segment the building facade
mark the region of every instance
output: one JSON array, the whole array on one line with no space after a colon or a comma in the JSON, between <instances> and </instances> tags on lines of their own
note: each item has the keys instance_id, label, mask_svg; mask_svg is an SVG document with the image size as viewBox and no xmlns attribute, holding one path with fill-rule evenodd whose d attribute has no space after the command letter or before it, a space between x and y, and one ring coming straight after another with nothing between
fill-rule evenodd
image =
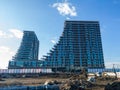
<instances>
[{"instance_id":1,"label":"building facade","mask_svg":"<svg viewBox=\"0 0 120 90\"><path fill-rule=\"evenodd\" d=\"M64 26L64 30L62 34L59 39L58 44L57 42L47 55L43 56L43 60L45 60L44 64L44 67L50 67L55 69L59 69L64 70L62 69L69 70L75 70L83 68L104 68L104 60L103 55L102 44L101 39L100 26L98 21L65 21Z\"/></svg>"},{"instance_id":2,"label":"building facade","mask_svg":"<svg viewBox=\"0 0 120 90\"><path fill-rule=\"evenodd\" d=\"M36 35L33 31L24 31L23 34L24 32L21 44L16 54L12 59L13 60L9 61L8 69L9 68L35 68L39 66L40 65L40 61L38 61L39 46L39 41Z\"/></svg>"}]
</instances>

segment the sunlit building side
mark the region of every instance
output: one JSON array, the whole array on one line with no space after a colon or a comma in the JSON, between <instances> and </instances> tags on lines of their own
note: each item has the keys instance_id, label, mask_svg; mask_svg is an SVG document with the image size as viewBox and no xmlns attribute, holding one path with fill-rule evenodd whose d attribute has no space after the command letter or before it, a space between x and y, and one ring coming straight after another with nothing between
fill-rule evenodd
<instances>
[{"instance_id":1,"label":"sunlit building side","mask_svg":"<svg viewBox=\"0 0 120 90\"><path fill-rule=\"evenodd\" d=\"M100 30L100 26L98 21L65 21L64 26L64 30L62 34L59 39L58 44L57 42L47 55L43 56L43 60L45 60L44 65L44 67L49 67L58 70L66 70L68 71L73 70L77 70L83 68L87 68L85 69L92 68L104 68L104 60L102 47L101 36Z\"/></svg>"}]
</instances>

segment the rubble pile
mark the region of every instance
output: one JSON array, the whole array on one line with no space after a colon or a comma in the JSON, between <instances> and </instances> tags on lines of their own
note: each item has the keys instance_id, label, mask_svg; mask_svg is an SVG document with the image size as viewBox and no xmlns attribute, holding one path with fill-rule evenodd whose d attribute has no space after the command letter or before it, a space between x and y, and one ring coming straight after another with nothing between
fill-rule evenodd
<instances>
[{"instance_id":1,"label":"rubble pile","mask_svg":"<svg viewBox=\"0 0 120 90\"><path fill-rule=\"evenodd\" d=\"M115 82L111 84L107 83L109 84L106 85L104 90L120 90L120 82Z\"/></svg>"},{"instance_id":2,"label":"rubble pile","mask_svg":"<svg viewBox=\"0 0 120 90\"><path fill-rule=\"evenodd\" d=\"M84 81L82 82L78 80L72 80L74 81L69 81L62 85L60 89L61 90L87 90L85 89L90 88L94 86L93 84L87 81Z\"/></svg>"},{"instance_id":3,"label":"rubble pile","mask_svg":"<svg viewBox=\"0 0 120 90\"><path fill-rule=\"evenodd\" d=\"M86 82L86 77L82 75L72 75L74 76L70 77L71 78L67 81L61 84L63 85L60 86L60 90L86 90L86 89L94 86L91 82L87 81Z\"/></svg>"},{"instance_id":4,"label":"rubble pile","mask_svg":"<svg viewBox=\"0 0 120 90\"><path fill-rule=\"evenodd\" d=\"M109 77L96 77L97 80L104 81L114 81L118 79L111 77L107 76Z\"/></svg>"}]
</instances>

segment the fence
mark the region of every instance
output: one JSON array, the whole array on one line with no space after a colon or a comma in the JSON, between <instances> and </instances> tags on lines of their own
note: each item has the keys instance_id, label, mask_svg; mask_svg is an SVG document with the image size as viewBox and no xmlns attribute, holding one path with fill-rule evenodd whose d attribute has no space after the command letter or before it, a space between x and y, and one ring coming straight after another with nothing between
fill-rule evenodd
<instances>
[{"instance_id":1,"label":"fence","mask_svg":"<svg viewBox=\"0 0 120 90\"><path fill-rule=\"evenodd\" d=\"M103 69L88 69L88 72L120 72L120 69L115 69L109 68L105 68Z\"/></svg>"},{"instance_id":2,"label":"fence","mask_svg":"<svg viewBox=\"0 0 120 90\"><path fill-rule=\"evenodd\" d=\"M20 74L27 73L25 74L30 73L52 73L52 70L50 69L0 69L0 74L8 74L6 73L11 74Z\"/></svg>"}]
</instances>

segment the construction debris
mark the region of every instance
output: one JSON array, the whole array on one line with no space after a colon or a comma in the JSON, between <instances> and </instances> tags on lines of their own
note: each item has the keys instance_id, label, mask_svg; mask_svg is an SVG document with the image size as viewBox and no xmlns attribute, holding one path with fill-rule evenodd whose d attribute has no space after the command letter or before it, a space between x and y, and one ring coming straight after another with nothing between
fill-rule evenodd
<instances>
[{"instance_id":1,"label":"construction debris","mask_svg":"<svg viewBox=\"0 0 120 90\"><path fill-rule=\"evenodd\" d=\"M120 90L120 82L115 82L111 84L108 83L105 87L105 90Z\"/></svg>"}]
</instances>

